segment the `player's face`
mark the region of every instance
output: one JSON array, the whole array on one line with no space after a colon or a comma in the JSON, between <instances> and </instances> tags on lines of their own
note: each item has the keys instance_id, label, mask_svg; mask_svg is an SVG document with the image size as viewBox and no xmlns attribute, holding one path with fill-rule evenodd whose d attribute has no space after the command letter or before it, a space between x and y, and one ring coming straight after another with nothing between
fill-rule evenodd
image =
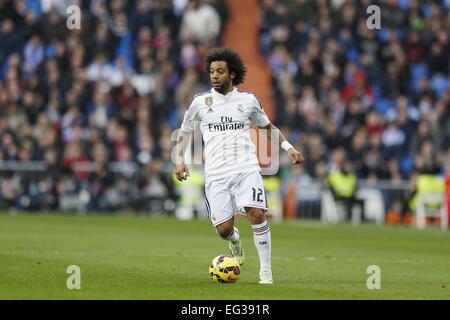
<instances>
[{"instance_id":1,"label":"player's face","mask_svg":"<svg viewBox=\"0 0 450 320\"><path fill-rule=\"evenodd\" d=\"M210 78L214 89L220 93L224 94L232 90L232 81L234 77L234 73L230 74L227 65L226 61L215 61L211 63L209 73L210 71Z\"/></svg>"}]
</instances>

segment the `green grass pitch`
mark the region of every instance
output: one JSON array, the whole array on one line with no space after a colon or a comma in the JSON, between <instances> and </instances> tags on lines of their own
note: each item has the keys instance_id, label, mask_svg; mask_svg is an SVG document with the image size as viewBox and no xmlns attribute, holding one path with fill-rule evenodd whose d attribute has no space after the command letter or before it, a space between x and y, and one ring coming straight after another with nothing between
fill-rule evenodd
<instances>
[{"instance_id":1,"label":"green grass pitch","mask_svg":"<svg viewBox=\"0 0 450 320\"><path fill-rule=\"evenodd\" d=\"M274 285L258 285L259 262L248 221L239 219L237 223L242 237L246 258L239 281L234 284L215 284L208 277L208 267L212 257L228 253L227 243L219 238L207 220L180 221L173 218L157 218L111 215L23 214L13 216L4 213L0 215L0 299L186 299L190 300L219 299L444 299L450 299L450 232L443 232L434 227L421 231L412 228L369 225L353 226L348 224L326 225L311 221L271 222ZM78 265L81 270L81 290L67 290L66 282L69 276L66 272L68 265ZM375 264L381 268L381 290L367 289L367 267Z\"/></svg>"}]
</instances>

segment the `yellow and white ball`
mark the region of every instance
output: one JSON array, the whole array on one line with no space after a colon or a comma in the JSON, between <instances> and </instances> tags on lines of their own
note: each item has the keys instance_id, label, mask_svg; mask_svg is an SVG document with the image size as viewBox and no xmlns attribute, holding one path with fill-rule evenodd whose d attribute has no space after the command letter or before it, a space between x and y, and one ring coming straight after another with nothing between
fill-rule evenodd
<instances>
[{"instance_id":1,"label":"yellow and white ball","mask_svg":"<svg viewBox=\"0 0 450 320\"><path fill-rule=\"evenodd\" d=\"M232 283L236 282L239 278L240 274L240 266L236 258L226 255L219 255L213 259L210 265L209 270L209 274L212 280L217 283Z\"/></svg>"}]
</instances>

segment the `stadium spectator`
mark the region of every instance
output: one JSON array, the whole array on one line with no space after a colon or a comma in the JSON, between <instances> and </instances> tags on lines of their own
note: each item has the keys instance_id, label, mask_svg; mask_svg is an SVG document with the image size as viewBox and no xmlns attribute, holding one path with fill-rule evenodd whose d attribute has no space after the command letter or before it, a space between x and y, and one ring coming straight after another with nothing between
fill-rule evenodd
<instances>
[{"instance_id":1,"label":"stadium spectator","mask_svg":"<svg viewBox=\"0 0 450 320\"><path fill-rule=\"evenodd\" d=\"M19 53L22 51L22 47L24 43L23 35L20 31L16 26L12 18L5 18L0 21L0 41L2 44L0 47L0 66L3 67L9 56L14 53Z\"/></svg>"},{"instance_id":2,"label":"stadium spectator","mask_svg":"<svg viewBox=\"0 0 450 320\"><path fill-rule=\"evenodd\" d=\"M208 3L210 1L204 0L189 0L189 1L183 15L181 25L180 34L181 40L192 40L196 42L204 44L205 43L217 40L221 27L222 22L218 13L214 7Z\"/></svg>"},{"instance_id":3,"label":"stadium spectator","mask_svg":"<svg viewBox=\"0 0 450 320\"><path fill-rule=\"evenodd\" d=\"M354 206L358 206L360 211L360 216L363 221L365 220L364 205L364 201L358 198L356 194L358 189L358 184L356 175L354 171L352 163L345 159L344 161L337 170L330 171L326 179L327 186L329 187L334 199L338 203L342 203L345 209L346 219L349 220L353 219L353 210Z\"/></svg>"}]
</instances>

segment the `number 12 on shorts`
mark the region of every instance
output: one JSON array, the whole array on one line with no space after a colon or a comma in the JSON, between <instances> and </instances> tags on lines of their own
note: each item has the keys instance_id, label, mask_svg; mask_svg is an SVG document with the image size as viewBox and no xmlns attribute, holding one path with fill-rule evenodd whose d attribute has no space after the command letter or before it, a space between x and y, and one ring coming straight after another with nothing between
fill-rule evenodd
<instances>
[{"instance_id":1,"label":"number 12 on shorts","mask_svg":"<svg viewBox=\"0 0 450 320\"><path fill-rule=\"evenodd\" d=\"M253 201L260 202L264 202L264 200L262 198L263 190L260 188L252 188L253 192ZM258 189L258 194L257 192Z\"/></svg>"}]
</instances>

